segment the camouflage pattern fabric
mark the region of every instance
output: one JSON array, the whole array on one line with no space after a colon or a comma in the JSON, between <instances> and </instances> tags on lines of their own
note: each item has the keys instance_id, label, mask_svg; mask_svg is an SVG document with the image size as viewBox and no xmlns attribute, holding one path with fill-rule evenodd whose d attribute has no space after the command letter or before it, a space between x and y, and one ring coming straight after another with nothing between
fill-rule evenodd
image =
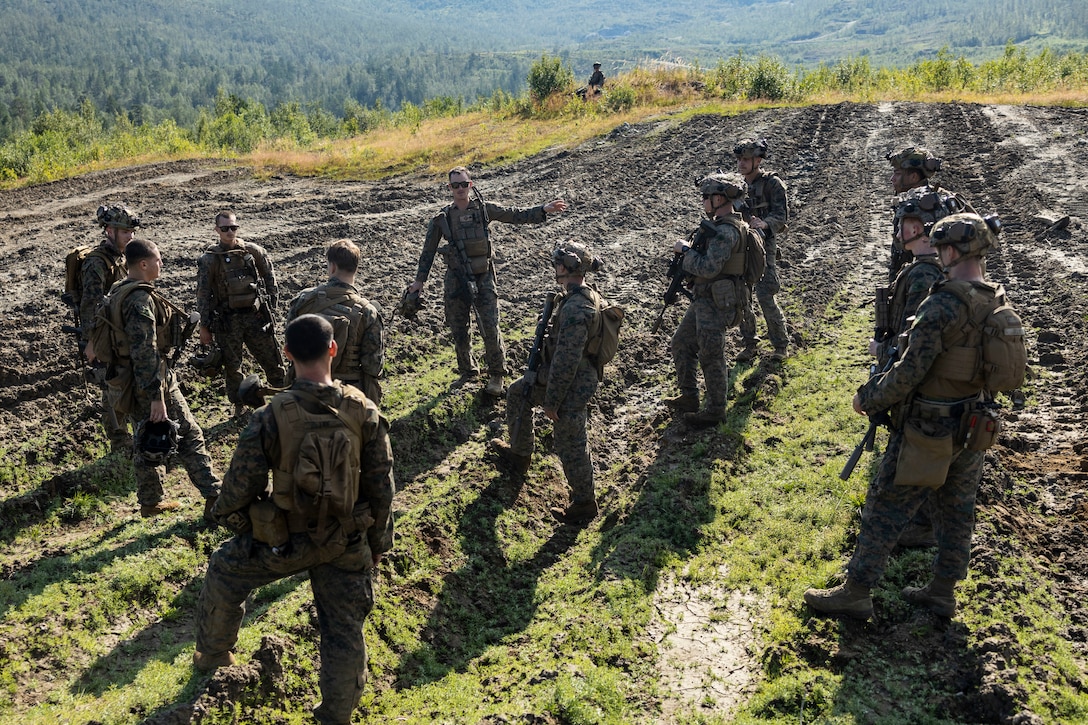
<instances>
[{"instance_id":1,"label":"camouflage pattern fabric","mask_svg":"<svg viewBox=\"0 0 1088 725\"><path fill-rule=\"evenodd\" d=\"M693 291L693 299L672 338L671 345L680 393L698 396L697 367L702 367L709 408L725 409L728 371L724 351L726 331L738 323L736 305L721 308L715 301L709 284L695 284ZM711 278L718 276L732 255L740 251L741 237L735 226L717 220L718 235L709 240L705 253L693 247L684 255L683 270L696 277ZM737 289L744 289L744 281L737 279Z\"/></svg>"},{"instance_id":2,"label":"camouflage pattern fabric","mask_svg":"<svg viewBox=\"0 0 1088 725\"><path fill-rule=\"evenodd\" d=\"M535 443L532 407L538 405L557 411L558 419L553 425L555 452L560 459L571 493L572 504L595 501L593 464L587 437L588 403L595 393L598 385L596 365L585 352L591 330L598 312L593 299L594 291L582 285L569 285L567 291L556 303L549 329L545 358L538 373L538 385L530 386L524 376L510 385L507 395L507 428L518 435L510 441L511 449L516 455L532 455Z\"/></svg>"},{"instance_id":3,"label":"camouflage pattern fabric","mask_svg":"<svg viewBox=\"0 0 1088 725\"><path fill-rule=\"evenodd\" d=\"M384 322L377 307L361 295L356 287L332 276L325 284L301 292L292 303L285 318L285 325L300 315L312 311L303 305L304 298L314 290L329 289L344 291L360 311L358 321L352 320L351 329L355 339L348 339L348 345L355 349L353 354L344 353L344 362L351 361L355 363L354 369L349 369L343 364L332 372L335 379L351 383L363 391L368 398L380 405L382 394L379 382L384 366Z\"/></svg>"},{"instance_id":4,"label":"camouflage pattern fabric","mask_svg":"<svg viewBox=\"0 0 1088 725\"><path fill-rule=\"evenodd\" d=\"M90 254L85 258L81 267L82 295L79 308L79 318L84 331L83 338L86 342L86 332L105 296L117 281L125 278L127 273L123 254L117 252L112 243L107 238L97 248L114 260L116 264L109 264L99 254ZM103 385L103 392L101 402L102 413L100 418L113 452L131 448L132 440L128 424L124 416L110 410L110 404Z\"/></svg>"},{"instance_id":5,"label":"camouflage pattern fabric","mask_svg":"<svg viewBox=\"0 0 1088 725\"><path fill-rule=\"evenodd\" d=\"M901 429L893 432L876 476L869 486L857 548L848 567L850 580L870 587L880 579L890 554L906 524L929 496L939 549L933 567L935 576L958 580L965 577L970 556L970 542L974 526L974 505L984 459L984 453L959 449L955 452L944 484L937 489L894 485L897 461L903 438ZM957 326L965 305L952 294L939 292L927 297L920 307L900 359L888 372L872 378L858 390L861 408L871 415L903 404L926 379L934 362L944 349L943 339L953 326ZM959 416L923 420L907 418L928 433L955 433L959 426ZM937 400L942 403L961 402Z\"/></svg>"},{"instance_id":6,"label":"camouflage pattern fabric","mask_svg":"<svg viewBox=\"0 0 1088 725\"><path fill-rule=\"evenodd\" d=\"M458 372L463 375L475 373L478 368L472 354L469 330L474 306L478 314L478 323L484 343L487 370L490 375L505 375L507 371L504 345L498 325L499 321L497 285L493 268L488 264L488 270L474 276L478 292L472 305L465 300L469 296L463 289L464 284L458 271L461 261L456 253L447 254L448 267L444 277L445 322L450 327L456 353ZM448 211L456 208L451 204L431 220L426 235L415 278L422 283L428 279L440 243L444 236L442 223ZM542 206L526 208L506 207L486 202L482 204L488 221L516 224L545 223L547 215ZM473 199L469 206L480 205L479 200Z\"/></svg>"},{"instance_id":7,"label":"camouflage pattern fabric","mask_svg":"<svg viewBox=\"0 0 1088 725\"><path fill-rule=\"evenodd\" d=\"M788 217L787 194L785 184L777 175L761 173L749 186L750 211L752 215L760 218L768 224L769 229L759 230L763 235L766 254L766 267L763 278L755 285L754 296L760 307L768 328L768 336L774 349L784 349L788 346L789 338L785 316L775 297L781 288L776 266L778 241L785 233ZM755 311L750 303L745 308L740 324L742 342L747 347L755 347L757 340Z\"/></svg>"},{"instance_id":8,"label":"camouflage pattern fabric","mask_svg":"<svg viewBox=\"0 0 1088 725\"><path fill-rule=\"evenodd\" d=\"M367 657L362 625L373 607L372 569L374 557L391 549L393 541L392 503L395 489L387 421L379 413L377 426L365 427L361 461L359 506L369 505L374 524L346 547L317 547L306 532L292 534L287 552L277 553L268 545L254 541L249 533L236 534L212 555L199 599L196 649L214 655L235 649L248 595L257 587L308 570L318 616L321 667L319 681L322 698L320 717L332 722L349 722L360 698L367 674ZM235 512L245 516L250 504L265 495L271 465L289 465L279 462L279 431L270 405L256 410L240 438L213 514L222 521ZM316 396L330 406L337 407L343 396L340 382L330 386L299 379L291 387Z\"/></svg>"},{"instance_id":9,"label":"camouflage pattern fabric","mask_svg":"<svg viewBox=\"0 0 1088 725\"><path fill-rule=\"evenodd\" d=\"M241 371L243 347L247 348L264 372L269 385L279 388L285 384L286 370L280 346L273 328L263 329L267 322L256 307L251 310L231 310L228 304L226 282L217 270L222 262L216 258L222 253L234 266L245 252L252 254L255 268L260 275L273 307L276 303L277 287L273 268L264 249L258 245L244 242L244 249L228 250L218 243L198 258L197 285L197 311L200 315L201 324L210 328L223 355L223 373L230 403L239 404L238 388L243 378Z\"/></svg>"},{"instance_id":10,"label":"camouflage pattern fabric","mask_svg":"<svg viewBox=\"0 0 1088 725\"><path fill-rule=\"evenodd\" d=\"M884 343L878 361L878 368L882 369L886 363L890 351L897 343L898 335L909 330L909 319L915 315L919 307L929 294L933 284L944 278L944 272L939 264L933 264L934 256L927 255L913 260L906 266L901 269L894 282L891 292L891 309L890 313L893 332Z\"/></svg>"},{"instance_id":11,"label":"camouflage pattern fabric","mask_svg":"<svg viewBox=\"0 0 1088 725\"><path fill-rule=\"evenodd\" d=\"M136 408L132 415L133 420L140 421L149 417L152 402L158 399L161 390L164 394L168 417L179 423L178 456L194 485L205 499L219 495L220 481L213 469L201 429L193 417L179 387L173 372L167 367L166 350L159 350L156 343L157 325L154 302L146 291L139 289L124 298L120 311L125 334L129 340ZM138 501L143 506L154 505L162 500L165 467L145 460L139 452L134 452L134 464ZM133 281L121 281L114 289Z\"/></svg>"}]
</instances>

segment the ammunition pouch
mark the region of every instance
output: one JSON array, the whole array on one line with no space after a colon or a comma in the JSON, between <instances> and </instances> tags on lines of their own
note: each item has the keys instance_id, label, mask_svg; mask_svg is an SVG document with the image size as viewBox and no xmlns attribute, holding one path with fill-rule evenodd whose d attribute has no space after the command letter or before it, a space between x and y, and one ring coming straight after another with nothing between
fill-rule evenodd
<instances>
[{"instance_id":1,"label":"ammunition pouch","mask_svg":"<svg viewBox=\"0 0 1088 725\"><path fill-rule=\"evenodd\" d=\"M979 406L969 410L963 414L956 441L963 449L971 451L985 451L994 445L1002 429L1002 422L997 408L992 406Z\"/></svg>"}]
</instances>

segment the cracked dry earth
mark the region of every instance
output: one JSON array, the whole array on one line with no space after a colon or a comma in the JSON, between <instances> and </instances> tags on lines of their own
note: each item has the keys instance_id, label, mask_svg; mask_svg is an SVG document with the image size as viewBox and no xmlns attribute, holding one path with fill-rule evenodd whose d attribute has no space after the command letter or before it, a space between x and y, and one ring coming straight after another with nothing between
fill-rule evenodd
<instances>
[{"instance_id":1,"label":"cracked dry earth","mask_svg":"<svg viewBox=\"0 0 1088 725\"><path fill-rule=\"evenodd\" d=\"M765 168L778 171L789 187L793 223L782 246L782 276L794 342L803 347L821 336L819 318L836 294L861 304L884 279L890 213L885 152L909 144L924 145L945 159L940 183L963 193L981 213L999 213L1004 223L1003 248L989 260L989 277L1004 284L1030 330L1031 394L1026 407L1010 414L1002 442L991 452L1006 472L983 478L973 570L996 566L994 556L1016 546L1030 559L1065 611L1066 634L1083 662L1088 653L1088 549L1086 543L1088 444L1082 433L1088 402L1088 375L1083 364L1088 343L1088 109L885 103L770 110L619 127L613 133L568 150L552 150L506 167L477 171L478 186L489 200L526 207L562 195L572 207L543 226L495 226L503 320L533 320L541 289L549 283L545 255L554 239L586 240L608 263L601 287L630 313L611 398L593 408L594 455L602 468L631 458L632 474L671 441L640 438L658 413L661 385L672 365L663 338L649 334L663 284L661 262L671 242L693 226L699 211L691 180L711 169L732 167L731 143L742 136L765 136L773 149ZM173 299L193 303L195 258L213 239L210 220L221 207L236 209L245 236L265 245L278 269L282 301L323 276L323 247L336 237L352 237L369 261L360 285L388 311L413 273L426 222L447 199L442 176L407 175L380 182L348 182L283 176L261 179L226 163L183 161L93 173L79 178L0 193L3 253L0 257L0 341L7 354L0 363L0 449L23 452L26 466L55 465L99 435L96 418L72 368L68 340L59 333L64 252L75 243L95 241L94 211L105 200L122 201L142 213L146 226L140 234L160 243L166 265L161 285ZM679 701L705 694L690 672L710 669L720 708L742 701L760 667L750 611L759 603L738 598L705 604L707 594L665 581L658 595L655 637L666 644L663 666ZM950 678L975 668L973 693L951 716L984 723L1014 717L1023 701L1001 666L1019 647L1011 633L998 627L984 634L991 654L973 663L949 661ZM391 374L414 351L445 343L441 312L432 304L414 327L401 326L390 333ZM29 509L79 483L60 472L38 491L1 491L0 515ZM927 646L893 623L883 632L889 648ZM14 577L48 551L9 556L5 576ZM511 345L513 367L521 366L526 346ZM1013 495L1013 478L1026 482L1030 496ZM31 440L49 440L41 451L23 446ZM48 695L45 686L23 704ZM427 288L434 300L435 275Z\"/></svg>"}]
</instances>

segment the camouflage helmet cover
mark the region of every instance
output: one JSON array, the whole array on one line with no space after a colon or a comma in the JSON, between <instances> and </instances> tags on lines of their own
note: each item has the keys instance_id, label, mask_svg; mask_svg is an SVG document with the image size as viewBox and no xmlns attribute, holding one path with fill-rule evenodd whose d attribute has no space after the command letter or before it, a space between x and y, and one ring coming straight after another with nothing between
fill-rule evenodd
<instances>
[{"instance_id":1,"label":"camouflage helmet cover","mask_svg":"<svg viewBox=\"0 0 1088 725\"><path fill-rule=\"evenodd\" d=\"M886 154L886 158L894 169L911 170L919 172L926 179L931 178L934 173L941 170L943 159L933 156L926 148L910 146L896 152L890 152Z\"/></svg>"},{"instance_id":2,"label":"camouflage helmet cover","mask_svg":"<svg viewBox=\"0 0 1088 725\"><path fill-rule=\"evenodd\" d=\"M932 246L937 247L950 244L958 250L963 257L980 257L986 255L989 250L997 246L997 237L1001 229L1000 219L996 216L983 217L972 213L957 213L945 217L934 224L930 236Z\"/></svg>"},{"instance_id":3,"label":"camouflage helmet cover","mask_svg":"<svg viewBox=\"0 0 1088 725\"><path fill-rule=\"evenodd\" d=\"M708 175L696 182L700 192L705 195L712 194L722 195L731 201L742 199L748 194L748 185L740 175L735 173L726 173L719 171Z\"/></svg>"},{"instance_id":4,"label":"camouflage helmet cover","mask_svg":"<svg viewBox=\"0 0 1088 725\"><path fill-rule=\"evenodd\" d=\"M590 272L596 272L600 267L600 260L594 257L585 245L574 241L568 241L561 243L557 243L553 249L552 256L553 265L561 265L569 271L584 276Z\"/></svg>"},{"instance_id":5,"label":"camouflage helmet cover","mask_svg":"<svg viewBox=\"0 0 1088 725\"><path fill-rule=\"evenodd\" d=\"M137 214L124 205L102 205L97 209L96 216L97 220L100 225L130 229L136 228L140 226L140 220Z\"/></svg>"},{"instance_id":6,"label":"camouflage helmet cover","mask_svg":"<svg viewBox=\"0 0 1088 725\"><path fill-rule=\"evenodd\" d=\"M956 195L926 186L920 186L898 195L894 207L894 218L897 223L906 218L918 218L922 223L927 233L931 230L934 223L949 215L963 211L964 207L963 203Z\"/></svg>"},{"instance_id":7,"label":"camouflage helmet cover","mask_svg":"<svg viewBox=\"0 0 1088 725\"><path fill-rule=\"evenodd\" d=\"M753 157L768 158L768 148L766 139L757 139L747 138L738 142L734 147L733 152L736 157L744 157L749 158Z\"/></svg>"}]
</instances>

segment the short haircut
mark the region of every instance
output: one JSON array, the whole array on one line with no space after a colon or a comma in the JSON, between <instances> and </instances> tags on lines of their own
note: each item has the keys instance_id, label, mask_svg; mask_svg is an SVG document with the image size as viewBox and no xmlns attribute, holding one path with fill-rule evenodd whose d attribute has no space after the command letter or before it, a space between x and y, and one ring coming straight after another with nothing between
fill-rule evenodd
<instances>
[{"instance_id":1,"label":"short haircut","mask_svg":"<svg viewBox=\"0 0 1088 725\"><path fill-rule=\"evenodd\" d=\"M214 221L215 225L219 227L219 220L222 218L226 218L228 219L232 217L236 219L236 215L233 211L227 210L222 210L215 215Z\"/></svg>"},{"instance_id":2,"label":"short haircut","mask_svg":"<svg viewBox=\"0 0 1088 725\"><path fill-rule=\"evenodd\" d=\"M358 268L361 256L359 248L349 239L340 239L333 242L326 252L327 260L331 263L335 264L338 269L350 273L355 273Z\"/></svg>"},{"instance_id":3,"label":"short haircut","mask_svg":"<svg viewBox=\"0 0 1088 725\"><path fill-rule=\"evenodd\" d=\"M128 242L125 248L125 256L127 264L131 267L143 260L153 258L158 250L157 246L152 242L144 239L134 238Z\"/></svg>"},{"instance_id":4,"label":"short haircut","mask_svg":"<svg viewBox=\"0 0 1088 725\"><path fill-rule=\"evenodd\" d=\"M471 180L471 176L468 169L463 166L458 166L451 169L448 173L448 179L452 179L453 174L460 174L465 175L466 179Z\"/></svg>"},{"instance_id":5,"label":"short haircut","mask_svg":"<svg viewBox=\"0 0 1088 725\"><path fill-rule=\"evenodd\" d=\"M304 314L291 321L287 326L285 332L285 346L295 360L302 363L314 362L327 354L334 337L334 331L330 322L320 315L312 314Z\"/></svg>"}]
</instances>

